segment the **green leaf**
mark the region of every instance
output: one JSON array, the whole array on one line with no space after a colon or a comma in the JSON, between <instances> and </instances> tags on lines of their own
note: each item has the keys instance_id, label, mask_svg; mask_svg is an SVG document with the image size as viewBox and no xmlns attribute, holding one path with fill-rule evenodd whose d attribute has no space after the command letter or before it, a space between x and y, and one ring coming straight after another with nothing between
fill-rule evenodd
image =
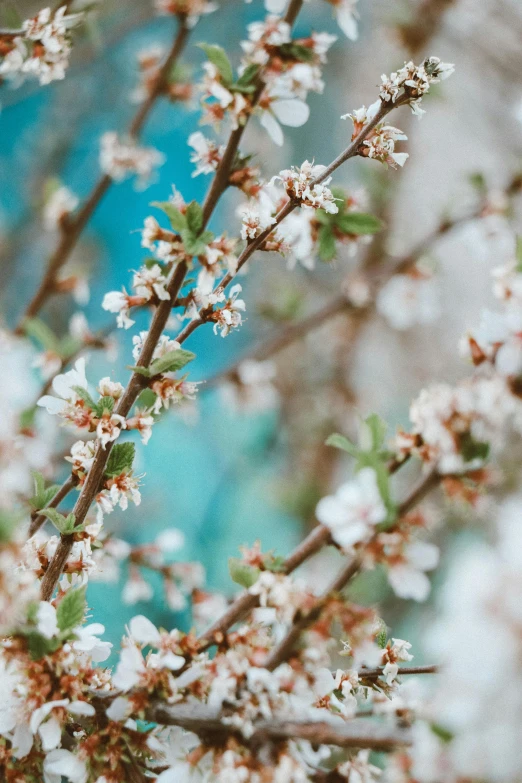
<instances>
[{"instance_id":1,"label":"green leaf","mask_svg":"<svg viewBox=\"0 0 522 783\"><path fill-rule=\"evenodd\" d=\"M115 399L110 396L104 396L99 399L96 405L95 414L99 417L103 416L104 412L112 413L115 403Z\"/></svg>"},{"instance_id":2,"label":"green leaf","mask_svg":"<svg viewBox=\"0 0 522 783\"><path fill-rule=\"evenodd\" d=\"M387 640L387 627L384 621L381 618L379 621L379 628L376 634L376 642L378 646L382 649L386 648Z\"/></svg>"},{"instance_id":3,"label":"green leaf","mask_svg":"<svg viewBox=\"0 0 522 783\"><path fill-rule=\"evenodd\" d=\"M231 84L233 80L233 72L231 64L226 53L223 48L217 45L213 45L202 43L198 45L205 53L210 62L215 65L225 85Z\"/></svg>"},{"instance_id":4,"label":"green leaf","mask_svg":"<svg viewBox=\"0 0 522 783\"><path fill-rule=\"evenodd\" d=\"M123 473L131 473L135 454L135 444L131 442L123 442L115 445L112 449L105 470L105 476L114 477L121 475Z\"/></svg>"},{"instance_id":5,"label":"green leaf","mask_svg":"<svg viewBox=\"0 0 522 783\"><path fill-rule=\"evenodd\" d=\"M373 215L364 213L350 212L345 214L337 215L334 219L335 225L343 232L347 234L356 235L374 234L382 229L383 225L381 221Z\"/></svg>"},{"instance_id":6,"label":"green leaf","mask_svg":"<svg viewBox=\"0 0 522 783\"><path fill-rule=\"evenodd\" d=\"M335 433L328 437L326 441L325 440L326 445L334 447L345 451L355 458L359 458L360 451L358 447L347 438L341 434Z\"/></svg>"},{"instance_id":7,"label":"green leaf","mask_svg":"<svg viewBox=\"0 0 522 783\"><path fill-rule=\"evenodd\" d=\"M197 237L201 231L203 224L203 211L200 205L196 201L192 201L187 208L185 217L188 228L195 238Z\"/></svg>"},{"instance_id":8,"label":"green leaf","mask_svg":"<svg viewBox=\"0 0 522 783\"><path fill-rule=\"evenodd\" d=\"M93 412L97 412L97 405L87 390L80 386L75 386L71 388L75 391L75 392L85 403Z\"/></svg>"},{"instance_id":9,"label":"green leaf","mask_svg":"<svg viewBox=\"0 0 522 783\"><path fill-rule=\"evenodd\" d=\"M59 340L48 326L43 321L38 318L34 318L25 320L23 326L25 334L35 340L45 349L59 354Z\"/></svg>"},{"instance_id":10,"label":"green leaf","mask_svg":"<svg viewBox=\"0 0 522 783\"><path fill-rule=\"evenodd\" d=\"M198 236L194 236L190 230L186 229L181 232L181 236L186 252L194 256L204 255L207 245L213 238L213 232L205 231Z\"/></svg>"},{"instance_id":11,"label":"green leaf","mask_svg":"<svg viewBox=\"0 0 522 783\"><path fill-rule=\"evenodd\" d=\"M69 589L57 607L57 624L62 634L66 635L82 623L86 612L86 586L76 589Z\"/></svg>"},{"instance_id":12,"label":"green leaf","mask_svg":"<svg viewBox=\"0 0 522 783\"><path fill-rule=\"evenodd\" d=\"M260 574L260 569L243 562L242 559L231 557L228 561L230 576L234 582L248 589L256 582Z\"/></svg>"},{"instance_id":13,"label":"green leaf","mask_svg":"<svg viewBox=\"0 0 522 783\"><path fill-rule=\"evenodd\" d=\"M451 742L454 738L454 734L450 731L441 725L436 723L431 723L430 726L431 730L443 743L447 744Z\"/></svg>"},{"instance_id":14,"label":"green leaf","mask_svg":"<svg viewBox=\"0 0 522 783\"><path fill-rule=\"evenodd\" d=\"M516 271L518 272L522 272L522 236L516 236L516 258L517 262Z\"/></svg>"},{"instance_id":15,"label":"green leaf","mask_svg":"<svg viewBox=\"0 0 522 783\"><path fill-rule=\"evenodd\" d=\"M45 508L41 510L41 514L49 519L62 535L69 535L75 531L79 531L83 529L83 525L76 527L76 519L74 513L70 513L67 517L62 514L54 508Z\"/></svg>"},{"instance_id":16,"label":"green leaf","mask_svg":"<svg viewBox=\"0 0 522 783\"><path fill-rule=\"evenodd\" d=\"M38 660L55 652L60 647L62 643L60 639L54 638L49 639L43 636L39 633L35 631L30 632L25 634L27 641L29 652L33 660Z\"/></svg>"},{"instance_id":17,"label":"green leaf","mask_svg":"<svg viewBox=\"0 0 522 783\"><path fill-rule=\"evenodd\" d=\"M364 421L361 427L360 434L360 448L366 451L374 451L379 452L383 445L387 430L387 423L377 414L370 414Z\"/></svg>"},{"instance_id":18,"label":"green leaf","mask_svg":"<svg viewBox=\"0 0 522 783\"><path fill-rule=\"evenodd\" d=\"M19 514L12 511L2 510L0 508L0 543L7 543L11 541L15 529L19 527L20 519Z\"/></svg>"},{"instance_id":19,"label":"green leaf","mask_svg":"<svg viewBox=\"0 0 522 783\"><path fill-rule=\"evenodd\" d=\"M152 389L146 387L140 394L138 398L136 403L139 408L143 408L148 409L152 408L156 402L157 396Z\"/></svg>"},{"instance_id":20,"label":"green leaf","mask_svg":"<svg viewBox=\"0 0 522 783\"><path fill-rule=\"evenodd\" d=\"M34 426L34 421L37 410L37 406L32 406L23 410L20 414L19 421L20 428L23 432L23 430L32 430Z\"/></svg>"},{"instance_id":21,"label":"green leaf","mask_svg":"<svg viewBox=\"0 0 522 783\"><path fill-rule=\"evenodd\" d=\"M480 172L473 172L469 177L469 181L472 187L481 195L485 195L487 192L487 183L484 174Z\"/></svg>"},{"instance_id":22,"label":"green leaf","mask_svg":"<svg viewBox=\"0 0 522 783\"><path fill-rule=\"evenodd\" d=\"M255 89L253 83L259 74L260 66L253 63L247 66L235 84L233 85L234 89L241 88L249 88L249 90L253 88Z\"/></svg>"},{"instance_id":23,"label":"green leaf","mask_svg":"<svg viewBox=\"0 0 522 783\"><path fill-rule=\"evenodd\" d=\"M305 63L313 62L315 55L312 49L297 43L292 42L281 45L280 48L281 52L288 57L291 57Z\"/></svg>"},{"instance_id":24,"label":"green leaf","mask_svg":"<svg viewBox=\"0 0 522 783\"><path fill-rule=\"evenodd\" d=\"M470 462L476 459L484 460L488 458L490 447L487 442L476 441L469 432L463 435L462 435L459 442L461 454L466 462Z\"/></svg>"},{"instance_id":25,"label":"green leaf","mask_svg":"<svg viewBox=\"0 0 522 783\"><path fill-rule=\"evenodd\" d=\"M184 215L170 202L160 202L154 201L150 205L161 209L166 214L170 221L173 230L179 233L186 228L187 223Z\"/></svg>"},{"instance_id":26,"label":"green leaf","mask_svg":"<svg viewBox=\"0 0 522 783\"><path fill-rule=\"evenodd\" d=\"M131 370L136 373L148 378L150 378L151 374L149 368L137 365L136 365L132 366L127 366L127 369Z\"/></svg>"},{"instance_id":27,"label":"green leaf","mask_svg":"<svg viewBox=\"0 0 522 783\"><path fill-rule=\"evenodd\" d=\"M157 375L167 372L174 372L181 369L194 359L196 355L192 352L181 349L176 349L169 352L152 362L149 368L151 376Z\"/></svg>"},{"instance_id":28,"label":"green leaf","mask_svg":"<svg viewBox=\"0 0 522 783\"><path fill-rule=\"evenodd\" d=\"M322 261L329 262L335 258L336 252L336 244L334 235L330 225L322 225L319 230L318 237L318 248L319 256Z\"/></svg>"},{"instance_id":29,"label":"green leaf","mask_svg":"<svg viewBox=\"0 0 522 783\"><path fill-rule=\"evenodd\" d=\"M34 486L34 495L29 499L29 503L34 510L39 510L48 505L60 487L57 485L52 485L46 488L45 485L45 480L42 474L35 471L33 472Z\"/></svg>"}]
</instances>

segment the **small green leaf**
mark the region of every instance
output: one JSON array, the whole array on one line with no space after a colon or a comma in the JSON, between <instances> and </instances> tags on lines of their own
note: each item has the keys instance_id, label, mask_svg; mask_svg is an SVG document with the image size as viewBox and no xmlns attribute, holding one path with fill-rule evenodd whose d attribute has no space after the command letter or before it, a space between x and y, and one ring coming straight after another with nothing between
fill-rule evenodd
<instances>
[{"instance_id":1,"label":"small green leaf","mask_svg":"<svg viewBox=\"0 0 522 783\"><path fill-rule=\"evenodd\" d=\"M383 445L387 430L387 423L377 414L371 414L366 418L362 424L360 432L360 448L367 451L374 451L379 452Z\"/></svg>"},{"instance_id":2,"label":"small green leaf","mask_svg":"<svg viewBox=\"0 0 522 783\"><path fill-rule=\"evenodd\" d=\"M25 321L23 325L24 331L28 337L30 337L37 341L44 349L59 354L59 340L48 326L43 321L38 318L32 318Z\"/></svg>"},{"instance_id":3,"label":"small green leaf","mask_svg":"<svg viewBox=\"0 0 522 783\"><path fill-rule=\"evenodd\" d=\"M386 648L387 640L387 627L384 621L381 618L379 621L379 628L376 634L376 642L378 646L382 649Z\"/></svg>"},{"instance_id":4,"label":"small green leaf","mask_svg":"<svg viewBox=\"0 0 522 783\"><path fill-rule=\"evenodd\" d=\"M32 406L25 409L20 413L19 422L21 430L32 430L34 426L34 421L37 410L37 406Z\"/></svg>"},{"instance_id":5,"label":"small green leaf","mask_svg":"<svg viewBox=\"0 0 522 783\"><path fill-rule=\"evenodd\" d=\"M488 458L490 447L487 442L476 441L470 433L462 435L459 442L461 454L466 462L470 462L476 459L484 460Z\"/></svg>"},{"instance_id":6,"label":"small green leaf","mask_svg":"<svg viewBox=\"0 0 522 783\"><path fill-rule=\"evenodd\" d=\"M160 209L166 214L170 221L172 229L177 232L180 233L186 228L187 224L185 216L170 202L159 202L155 201L150 204Z\"/></svg>"},{"instance_id":7,"label":"small green leaf","mask_svg":"<svg viewBox=\"0 0 522 783\"><path fill-rule=\"evenodd\" d=\"M49 519L62 535L70 535L75 529L78 531L84 526L76 528L75 525L76 521L75 516L72 512L66 517L54 508L45 508L41 510L41 514Z\"/></svg>"},{"instance_id":8,"label":"small green leaf","mask_svg":"<svg viewBox=\"0 0 522 783\"><path fill-rule=\"evenodd\" d=\"M226 53L223 48L217 45L211 45L202 43L198 45L205 53L210 62L215 65L225 85L229 85L233 80L233 72L231 64Z\"/></svg>"},{"instance_id":9,"label":"small green leaf","mask_svg":"<svg viewBox=\"0 0 522 783\"><path fill-rule=\"evenodd\" d=\"M281 45L280 49L282 54L305 63L313 62L315 55L312 49L297 43L292 42Z\"/></svg>"},{"instance_id":10,"label":"small green leaf","mask_svg":"<svg viewBox=\"0 0 522 783\"><path fill-rule=\"evenodd\" d=\"M355 458L359 457L360 452L359 448L346 437L338 433L334 433L328 437L326 441L325 440L326 445L334 447L345 451Z\"/></svg>"},{"instance_id":11,"label":"small green leaf","mask_svg":"<svg viewBox=\"0 0 522 783\"><path fill-rule=\"evenodd\" d=\"M100 398L96 404L95 412L97 417L102 417L104 413L112 413L115 403L115 399L110 396L105 396Z\"/></svg>"},{"instance_id":12,"label":"small green leaf","mask_svg":"<svg viewBox=\"0 0 522 783\"><path fill-rule=\"evenodd\" d=\"M259 73L260 66L252 63L253 64L248 65L238 79L233 88L248 88L250 89L255 86L252 84L255 80Z\"/></svg>"},{"instance_id":13,"label":"small green leaf","mask_svg":"<svg viewBox=\"0 0 522 783\"><path fill-rule=\"evenodd\" d=\"M38 660L55 652L61 645L61 640L56 638L49 639L43 636L39 633L35 631L30 632L25 634L27 641L29 652L33 660Z\"/></svg>"},{"instance_id":14,"label":"small green leaf","mask_svg":"<svg viewBox=\"0 0 522 783\"><path fill-rule=\"evenodd\" d=\"M202 255L205 253L207 245L213 238L212 232L205 231L200 236L195 236L190 230L186 229L181 232L181 236L186 252L191 255L196 256Z\"/></svg>"},{"instance_id":15,"label":"small green leaf","mask_svg":"<svg viewBox=\"0 0 522 783\"><path fill-rule=\"evenodd\" d=\"M142 391L139 396L136 404L140 408L150 409L156 404L157 396L152 389L148 388Z\"/></svg>"},{"instance_id":16,"label":"small green leaf","mask_svg":"<svg viewBox=\"0 0 522 783\"><path fill-rule=\"evenodd\" d=\"M234 582L248 589L256 582L260 574L260 569L243 562L241 559L231 557L228 561L230 576Z\"/></svg>"},{"instance_id":17,"label":"small green leaf","mask_svg":"<svg viewBox=\"0 0 522 783\"><path fill-rule=\"evenodd\" d=\"M189 351L182 349L177 349L170 351L161 357L153 361L149 367L151 376L157 375L167 372L174 372L180 370L195 358L195 354Z\"/></svg>"},{"instance_id":18,"label":"small green leaf","mask_svg":"<svg viewBox=\"0 0 522 783\"><path fill-rule=\"evenodd\" d=\"M97 405L87 390L82 387L77 386L72 387L75 392L94 413L97 409Z\"/></svg>"},{"instance_id":19,"label":"small green leaf","mask_svg":"<svg viewBox=\"0 0 522 783\"><path fill-rule=\"evenodd\" d=\"M522 272L522 236L516 236L516 256L517 264L516 268L517 272Z\"/></svg>"},{"instance_id":20,"label":"small green leaf","mask_svg":"<svg viewBox=\"0 0 522 783\"><path fill-rule=\"evenodd\" d=\"M336 226L342 231L347 234L356 235L374 234L382 229L382 223L378 218L370 214L353 212L349 212L337 216L334 220Z\"/></svg>"},{"instance_id":21,"label":"small green leaf","mask_svg":"<svg viewBox=\"0 0 522 783\"><path fill-rule=\"evenodd\" d=\"M336 252L336 244L334 235L330 225L322 225L319 230L318 237L318 250L319 256L322 261L329 262L335 258Z\"/></svg>"},{"instance_id":22,"label":"small green leaf","mask_svg":"<svg viewBox=\"0 0 522 783\"><path fill-rule=\"evenodd\" d=\"M145 367L137 365L133 366L127 366L127 369L131 370L136 373L148 378L150 378L151 374L149 369L146 367Z\"/></svg>"},{"instance_id":23,"label":"small green leaf","mask_svg":"<svg viewBox=\"0 0 522 783\"><path fill-rule=\"evenodd\" d=\"M64 636L82 623L86 610L86 587L82 587L75 589L69 589L57 607L57 621L58 627Z\"/></svg>"},{"instance_id":24,"label":"small green leaf","mask_svg":"<svg viewBox=\"0 0 522 783\"><path fill-rule=\"evenodd\" d=\"M135 454L135 444L131 442L118 443L112 448L105 471L105 476L114 477L121 475L123 473L131 473Z\"/></svg>"},{"instance_id":25,"label":"small green leaf","mask_svg":"<svg viewBox=\"0 0 522 783\"><path fill-rule=\"evenodd\" d=\"M187 208L185 217L188 228L195 238L197 237L201 231L203 224L203 211L200 205L196 201L192 201Z\"/></svg>"},{"instance_id":26,"label":"small green leaf","mask_svg":"<svg viewBox=\"0 0 522 783\"><path fill-rule=\"evenodd\" d=\"M479 194L484 195L487 193L487 183L484 174L480 172L473 172L469 177L469 181L471 185Z\"/></svg>"},{"instance_id":27,"label":"small green leaf","mask_svg":"<svg viewBox=\"0 0 522 783\"><path fill-rule=\"evenodd\" d=\"M454 734L450 731L441 725L436 723L431 723L430 726L431 730L443 743L447 744L451 742L454 738Z\"/></svg>"}]
</instances>

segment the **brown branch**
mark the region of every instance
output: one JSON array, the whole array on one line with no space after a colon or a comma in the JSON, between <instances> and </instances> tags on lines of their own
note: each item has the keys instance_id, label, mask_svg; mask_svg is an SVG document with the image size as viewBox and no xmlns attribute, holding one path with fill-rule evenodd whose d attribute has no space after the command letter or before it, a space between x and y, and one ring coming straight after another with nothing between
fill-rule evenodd
<instances>
[{"instance_id":1,"label":"brown branch","mask_svg":"<svg viewBox=\"0 0 522 783\"><path fill-rule=\"evenodd\" d=\"M137 363L141 367L148 367L152 359L155 348L168 320L171 310L171 303L178 295L186 274L187 266L186 262L180 262L175 268L167 288L170 298L162 301L156 310L146 339ZM99 446L81 493L73 510L77 526L83 523L100 487L113 444L112 442L107 444L105 449ZM56 551L42 580L41 588L42 600L50 600L74 543L74 536L62 535ZM134 372L115 410L117 414L126 417L146 383L147 379L139 373Z\"/></svg>"},{"instance_id":2,"label":"brown branch","mask_svg":"<svg viewBox=\"0 0 522 783\"><path fill-rule=\"evenodd\" d=\"M208 192L203 205L203 228L207 225L219 199L228 186L231 169L241 141L247 126L248 117L245 122L232 131ZM303 0L292 0L283 19L292 27L303 4ZM252 97L251 105L252 111L258 103L266 85L263 79L259 76L255 92Z\"/></svg>"},{"instance_id":3,"label":"brown branch","mask_svg":"<svg viewBox=\"0 0 522 783\"><path fill-rule=\"evenodd\" d=\"M319 598L311 609L304 615L298 615L288 633L270 653L267 658L264 667L272 671L289 658L302 633L317 621L331 597L343 590L350 581L359 571L362 564L362 552L358 552L356 556L346 563L333 581ZM420 482L400 505L398 511L397 520L405 515L421 502L430 491L437 486L440 480L439 474L434 471L423 478ZM374 541L374 535L370 541Z\"/></svg>"},{"instance_id":4,"label":"brown branch","mask_svg":"<svg viewBox=\"0 0 522 783\"><path fill-rule=\"evenodd\" d=\"M109 175L103 174L95 185L78 213L71 217L62 231L58 245L48 261L46 271L38 289L28 305L15 330L16 334L22 334L25 319L32 318L37 314L50 296L55 293L56 281L58 273L65 264L78 241L83 231L103 197L110 187L113 181ZM185 17L180 16L176 35L171 49L155 81L145 102L141 105L130 126L129 133L133 137L137 138L154 104L161 93L172 68L184 49L189 33Z\"/></svg>"},{"instance_id":5,"label":"brown branch","mask_svg":"<svg viewBox=\"0 0 522 783\"><path fill-rule=\"evenodd\" d=\"M256 721L254 725L254 734L247 740L241 739L248 744L258 746L269 740L303 739L318 745L334 745L345 748L368 748L385 751L412 743L408 729L393 728L383 725L368 725L368 721L362 721L355 719L344 724L327 722L303 722L290 720ZM146 711L146 720L163 725L172 725L217 741L238 731L223 721L223 715L218 711L199 704L191 705L185 704L170 706L159 704Z\"/></svg>"},{"instance_id":6,"label":"brown branch","mask_svg":"<svg viewBox=\"0 0 522 783\"><path fill-rule=\"evenodd\" d=\"M374 291L372 298L367 304L357 307L344 295L336 295L317 311L295 323L288 325L266 341L249 350L229 367L219 371L205 382L204 390L209 390L226 380L233 379L237 376L238 369L245 360L263 361L275 355L341 313L369 314L375 306L375 294L393 275L406 273L415 265L419 258L436 243L455 229L467 223L480 218L484 212L485 206L482 202L477 208L470 212L456 217L442 220L436 228L414 246L409 252L398 258L390 258L387 271L382 272L382 267L372 263L367 274L367 281ZM522 186L522 178L518 175L510 181L504 192L511 197L519 193Z\"/></svg>"}]
</instances>

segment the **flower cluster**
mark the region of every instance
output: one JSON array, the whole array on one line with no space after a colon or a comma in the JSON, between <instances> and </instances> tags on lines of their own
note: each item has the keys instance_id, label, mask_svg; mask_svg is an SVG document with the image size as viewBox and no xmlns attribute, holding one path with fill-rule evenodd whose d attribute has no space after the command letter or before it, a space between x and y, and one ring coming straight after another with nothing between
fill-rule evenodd
<instances>
[{"instance_id":1,"label":"flower cluster","mask_svg":"<svg viewBox=\"0 0 522 783\"><path fill-rule=\"evenodd\" d=\"M23 22L21 34L13 37L8 41L1 40L0 59L0 76L19 82L29 76L37 78L42 86L54 81L64 79L69 63L71 48L70 30L83 20L83 14L67 14L67 4L53 12L50 8L44 8L34 17Z\"/></svg>"},{"instance_id":2,"label":"flower cluster","mask_svg":"<svg viewBox=\"0 0 522 783\"><path fill-rule=\"evenodd\" d=\"M454 65L442 62L438 57L430 56L421 65L416 66L412 61L405 63L404 67L388 76L382 75L380 95L381 100L386 103L396 103L400 96L410 105L412 112L420 117L426 112L421 107L422 96L428 93L431 86L449 77L455 70Z\"/></svg>"},{"instance_id":3,"label":"flower cluster","mask_svg":"<svg viewBox=\"0 0 522 783\"><path fill-rule=\"evenodd\" d=\"M331 176L319 183L315 180L320 179L326 167L305 161L299 169L293 168L282 171L273 179L281 181L289 197L315 209L322 209L328 213L335 214L339 211L331 190L327 186L331 180Z\"/></svg>"},{"instance_id":4,"label":"flower cluster","mask_svg":"<svg viewBox=\"0 0 522 783\"><path fill-rule=\"evenodd\" d=\"M107 132L101 137L100 160L100 166L103 172L119 183L131 175L138 175L138 184L140 188L146 187L157 167L162 165L164 161L164 155L153 148L142 147L132 140L121 140L115 132Z\"/></svg>"}]
</instances>

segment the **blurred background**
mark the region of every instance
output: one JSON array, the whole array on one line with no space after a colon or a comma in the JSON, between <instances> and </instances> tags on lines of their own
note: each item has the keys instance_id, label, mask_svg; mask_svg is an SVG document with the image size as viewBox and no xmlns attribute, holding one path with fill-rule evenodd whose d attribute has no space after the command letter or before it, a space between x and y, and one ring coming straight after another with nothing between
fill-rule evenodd
<instances>
[{"instance_id":1,"label":"blurred background","mask_svg":"<svg viewBox=\"0 0 522 783\"><path fill-rule=\"evenodd\" d=\"M380 75L431 53L456 64L456 74L426 101L427 115L420 121L403 108L390 121L407 133L409 158L404 171L387 170L373 161L354 160L338 172L334 181L384 220L384 228L371 243L342 248L335 261L289 270L282 258L259 253L242 282L248 321L224 341L209 328L199 330L187 346L197 354L189 379L203 381L196 405L172 409L155 430L148 448L139 445L138 473L144 473L141 506L106 518L107 527L134 547L153 542L160 531L173 527L184 533L184 545L174 553L175 560L202 561L206 572L205 589L233 593L226 559L260 538L263 548L285 554L314 522L315 503L349 475L349 459L323 443L333 430L353 437L359 417L375 411L389 422L390 434L408 423L408 407L421 388L433 381L453 381L470 371L459 351L459 340L466 329L477 324L482 307L493 305L490 269L513 258L515 233L520 222L517 178L522 161L522 7L517 0L359 0L359 40L351 43L337 28L329 2L307 2L295 30L299 37L313 29L338 34L324 71L325 91L310 98L311 118L303 128L285 130L285 147L276 149L256 120L249 125L242 151L252 153L266 178L307 158L326 164L346 145L352 128L338 116L376 100ZM1 301L4 326L14 325L34 291L57 238L42 220L47 196L58 182L83 198L98 178L99 138L107 130L125 131L135 110L135 92L140 79L136 54L158 44L168 47L176 23L171 17L155 17L150 0L104 0L75 47L67 79L49 86L0 87L0 229ZM40 316L58 336L66 334L71 316L84 311L93 330L112 324L112 316L100 309L104 292L128 285L129 275L145 257L138 233L153 201L167 199L174 184L187 201L204 199L208 178L193 178L186 138L199 127L197 94L187 101L159 101L146 126L142 140L167 156L156 180L145 190L136 190L131 180L113 186L95 213L61 276L75 280L75 295L54 296ZM398 325L384 305L355 314L341 311L268 357L261 368L240 362L253 350L332 301L343 287L356 287L359 272L406 257L417 246L432 277L435 317ZM118 644L128 618L144 610L156 624L169 628L188 621L179 601L165 599L161 574L143 569L154 593L148 601L126 606L120 595L129 573L125 562L117 582L91 584L88 597L95 616L107 626L107 638ZM218 11L201 19L183 58L186 78L199 76L204 55L195 42L221 43L237 64L247 23L263 17L262 1L222 0ZM116 333L109 351L92 352L86 373L93 382L106 374L125 383L132 345L130 337L149 323L145 312L130 331ZM433 506L432 515L445 566L471 536L480 535L480 524L465 526L467 510ZM430 618L430 609L395 600L391 616L395 635L417 642ZM362 603L388 599L386 581L378 571L361 576L351 590ZM210 228L238 235L237 195L225 197ZM335 553L327 553L308 565L308 575L320 584L327 579ZM43 381L26 355L27 381L22 395L31 400ZM73 441L62 431L53 463L62 479L68 471L61 457ZM16 2L16 11L24 18L39 11L40 3ZM13 8L0 2L4 27ZM491 508L485 500L479 510L486 521ZM448 218L458 223L446 231Z\"/></svg>"}]
</instances>

